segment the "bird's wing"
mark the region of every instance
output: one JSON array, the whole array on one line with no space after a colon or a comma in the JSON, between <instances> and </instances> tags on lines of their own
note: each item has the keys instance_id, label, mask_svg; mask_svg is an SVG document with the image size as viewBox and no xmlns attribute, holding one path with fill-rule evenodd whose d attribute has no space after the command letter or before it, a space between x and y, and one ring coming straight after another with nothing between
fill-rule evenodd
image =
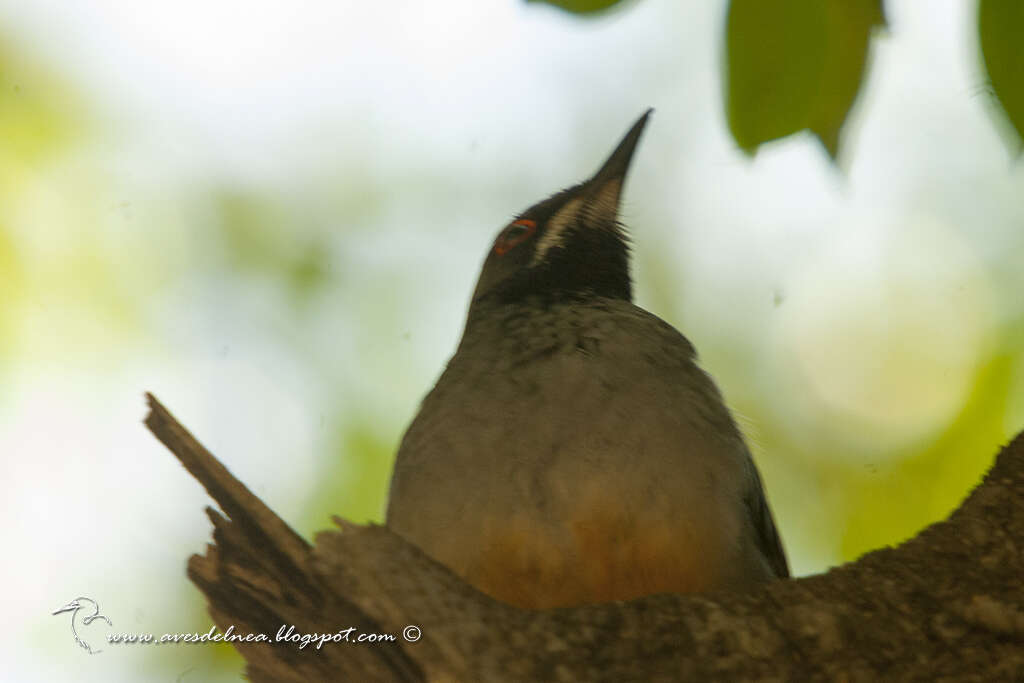
<instances>
[{"instance_id":1,"label":"bird's wing","mask_svg":"<svg viewBox=\"0 0 1024 683\"><path fill-rule=\"evenodd\" d=\"M788 563L779 533L776 527L773 516L764 493L763 485L757 469L752 460L749 460L753 484L745 499L755 531L756 541L772 569L778 578L788 578L790 574Z\"/></svg>"}]
</instances>

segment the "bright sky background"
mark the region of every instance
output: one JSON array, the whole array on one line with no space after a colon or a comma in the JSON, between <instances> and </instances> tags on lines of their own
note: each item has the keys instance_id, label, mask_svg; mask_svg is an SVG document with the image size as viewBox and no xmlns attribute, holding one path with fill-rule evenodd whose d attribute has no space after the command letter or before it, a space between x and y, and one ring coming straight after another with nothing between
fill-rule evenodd
<instances>
[{"instance_id":1,"label":"bright sky background","mask_svg":"<svg viewBox=\"0 0 1024 683\"><path fill-rule=\"evenodd\" d=\"M13 360L4 368L0 398L0 496L4 501L6 618L0 638L12 680L132 680L171 657L187 672L194 649L115 648L90 658L75 649L68 628L48 613L80 594L98 599L118 630L171 631L189 626L174 610L191 591L183 578L184 561L209 539L204 492L141 426L143 390L153 391L220 458L287 520L295 517L322 474L314 454L336 416L323 410L328 401L372 419L394 444L456 342L484 249L508 215L589 174L643 109L656 107L627 187L625 217L636 242L639 302L678 326L693 340L732 403L753 406L755 388L776 387L785 404L758 417L797 443L833 439L871 467L954 420L1005 319L1020 314L1020 275L999 265L1007 254L1021 254L1022 196L1024 180L991 122L972 35L973 2L887 2L891 30L876 46L873 70L850 127L843 175L809 136L765 147L753 163L736 150L724 127L720 66L724 3L642 0L606 17L584 20L516 0L421 2L239 2L138 3L126 0L0 1L0 34L84 92L99 132L89 145L49 168L12 209L11 228L41 285L20 306ZM276 314L284 296L265 282L223 279L200 266L210 218L191 194L209 185L242 188L324 221L337 287L301 324ZM795 570L812 574L840 560L839 543L811 545L831 516L807 513L829 504L830 484L802 461L780 463L758 454ZM75 250L99 245L119 258L110 289L141 294L144 324L115 329L89 312L90 292L76 290ZM1024 423L1024 381L1017 373L1006 430ZM83 205L101 228L85 238L75 231ZM182 680L210 680L202 659ZM362 213L351 207L372 194L375 206ZM746 418L748 434L766 429Z\"/></svg>"}]
</instances>

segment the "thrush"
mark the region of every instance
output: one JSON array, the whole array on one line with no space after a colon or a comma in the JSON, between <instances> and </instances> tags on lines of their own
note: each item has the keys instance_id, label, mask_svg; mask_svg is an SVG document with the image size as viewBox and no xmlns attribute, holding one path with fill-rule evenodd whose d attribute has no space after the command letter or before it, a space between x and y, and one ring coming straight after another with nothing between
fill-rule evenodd
<instances>
[{"instance_id":1,"label":"thrush","mask_svg":"<svg viewBox=\"0 0 1024 683\"><path fill-rule=\"evenodd\" d=\"M627 599L653 593L744 589L789 574L786 557L752 457L713 379L699 367L693 345L669 324L632 303L629 239L618 215L624 181L650 110L635 123L594 176L528 208L501 229L488 252L471 301L461 341L435 386L426 396L400 444L391 483L385 524L489 596L521 607L544 608Z\"/></svg>"}]
</instances>

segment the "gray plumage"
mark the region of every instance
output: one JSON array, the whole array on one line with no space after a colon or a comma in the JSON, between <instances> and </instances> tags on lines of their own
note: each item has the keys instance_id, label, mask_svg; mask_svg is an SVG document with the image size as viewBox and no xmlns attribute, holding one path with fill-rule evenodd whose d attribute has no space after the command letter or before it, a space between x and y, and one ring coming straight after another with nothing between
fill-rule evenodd
<instances>
[{"instance_id":1,"label":"gray plumage","mask_svg":"<svg viewBox=\"0 0 1024 683\"><path fill-rule=\"evenodd\" d=\"M531 207L501 232L483 268L460 345L407 431L397 454L387 513L387 525L488 594L524 607L546 607L629 598L649 593L737 589L789 574L785 556L751 456L712 379L698 367L692 344L671 326L631 303L626 236L616 217L622 182L648 114L644 114L594 178Z\"/></svg>"}]
</instances>

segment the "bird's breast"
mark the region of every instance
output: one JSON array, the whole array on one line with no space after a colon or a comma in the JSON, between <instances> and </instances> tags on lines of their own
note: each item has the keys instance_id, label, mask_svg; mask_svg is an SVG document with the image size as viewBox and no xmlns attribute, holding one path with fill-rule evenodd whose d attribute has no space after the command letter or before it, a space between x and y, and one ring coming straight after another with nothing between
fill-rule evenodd
<instances>
[{"instance_id":1,"label":"bird's breast","mask_svg":"<svg viewBox=\"0 0 1024 683\"><path fill-rule=\"evenodd\" d=\"M660 320L609 315L577 320L560 314L557 326L545 318L522 320L489 345L465 340L405 436L396 462L387 524L488 594L519 606L544 607L621 599L657 592L692 592L714 587L731 578L729 566L741 538L740 486L745 448L711 380L695 365L689 343Z\"/></svg>"}]
</instances>

